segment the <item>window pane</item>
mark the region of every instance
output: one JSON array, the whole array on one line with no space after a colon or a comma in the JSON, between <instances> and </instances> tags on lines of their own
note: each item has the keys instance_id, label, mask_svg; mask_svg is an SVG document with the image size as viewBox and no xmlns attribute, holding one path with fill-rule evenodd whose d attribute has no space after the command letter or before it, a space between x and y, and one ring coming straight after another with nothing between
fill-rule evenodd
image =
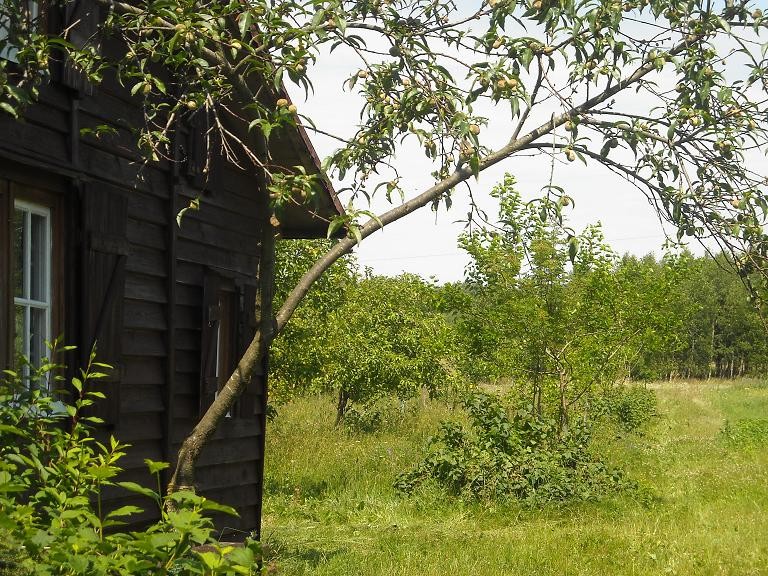
<instances>
[{"instance_id":1,"label":"window pane","mask_svg":"<svg viewBox=\"0 0 768 576\"><path fill-rule=\"evenodd\" d=\"M47 302L48 298L47 278L48 238L48 221L47 217L35 214L31 214L31 260L30 265L31 283L30 287L31 289L30 298L35 300Z\"/></svg>"},{"instance_id":2,"label":"window pane","mask_svg":"<svg viewBox=\"0 0 768 576\"><path fill-rule=\"evenodd\" d=\"M25 307L17 305L15 308L15 320L14 343L14 356L16 360L16 366L20 365L21 356L25 355L24 336L27 332L25 324Z\"/></svg>"},{"instance_id":3,"label":"window pane","mask_svg":"<svg viewBox=\"0 0 768 576\"><path fill-rule=\"evenodd\" d=\"M26 3L26 6L22 5L17 1L10 6L8 2L0 1L0 58L10 60L14 62L18 62L17 55L18 51L12 42L15 37L28 31L30 27L36 25L36 21L39 15L38 1L30 0ZM11 8L15 9L11 12Z\"/></svg>"},{"instance_id":4,"label":"window pane","mask_svg":"<svg viewBox=\"0 0 768 576\"><path fill-rule=\"evenodd\" d=\"M30 332L29 336L30 340L30 361L33 366L39 367L42 359L46 356L46 349L45 342L48 338L47 331L47 310L44 309L30 308Z\"/></svg>"},{"instance_id":5,"label":"window pane","mask_svg":"<svg viewBox=\"0 0 768 576\"><path fill-rule=\"evenodd\" d=\"M14 296L19 297L24 297L23 289L24 281L24 277L23 273L24 267L24 224L25 214L17 208L14 212L13 243L14 265L13 284L14 282Z\"/></svg>"}]
</instances>

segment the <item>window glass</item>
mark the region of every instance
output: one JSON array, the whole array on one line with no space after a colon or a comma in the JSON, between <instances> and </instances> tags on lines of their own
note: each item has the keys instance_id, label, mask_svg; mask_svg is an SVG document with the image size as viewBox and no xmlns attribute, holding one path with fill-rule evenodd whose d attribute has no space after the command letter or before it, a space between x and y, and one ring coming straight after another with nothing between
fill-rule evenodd
<instances>
[{"instance_id":1,"label":"window glass","mask_svg":"<svg viewBox=\"0 0 768 576\"><path fill-rule=\"evenodd\" d=\"M30 235L31 252L29 276L30 274L30 298L34 300L43 301L48 301L48 272L49 264L48 217L34 213L30 215L31 224Z\"/></svg>"},{"instance_id":2,"label":"window glass","mask_svg":"<svg viewBox=\"0 0 768 576\"><path fill-rule=\"evenodd\" d=\"M26 357L32 365L39 366L46 355L45 341L50 339L51 311L50 273L52 256L50 227L51 225L50 212L46 207L16 201L14 213L14 272L15 335L14 339L16 358Z\"/></svg>"},{"instance_id":3,"label":"window glass","mask_svg":"<svg viewBox=\"0 0 768 576\"><path fill-rule=\"evenodd\" d=\"M21 209L15 209L14 214L13 243L14 262L18 263L23 261L24 247L24 222L25 214ZM23 271L23 267L17 265L14 268L13 280L14 286L14 296L21 297L23 294L23 286L24 282Z\"/></svg>"},{"instance_id":4,"label":"window glass","mask_svg":"<svg viewBox=\"0 0 768 576\"><path fill-rule=\"evenodd\" d=\"M16 304L15 309L14 354L17 364L21 357L25 354L24 339L24 335L27 331L25 327L25 307Z\"/></svg>"}]
</instances>

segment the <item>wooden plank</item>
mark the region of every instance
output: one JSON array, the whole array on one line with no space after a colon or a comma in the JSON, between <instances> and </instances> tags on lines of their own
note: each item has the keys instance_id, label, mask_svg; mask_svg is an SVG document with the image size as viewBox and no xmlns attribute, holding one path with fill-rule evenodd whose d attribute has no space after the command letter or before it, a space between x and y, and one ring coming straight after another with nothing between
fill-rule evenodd
<instances>
[{"instance_id":1,"label":"wooden plank","mask_svg":"<svg viewBox=\"0 0 768 576\"><path fill-rule=\"evenodd\" d=\"M147 194L136 192L132 192L128 197L128 214L131 219L155 224L164 227L167 222L165 211L165 200Z\"/></svg>"},{"instance_id":2,"label":"wooden plank","mask_svg":"<svg viewBox=\"0 0 768 576\"><path fill-rule=\"evenodd\" d=\"M261 432L261 426L258 419L245 419L234 417L230 418L226 418L219 426L211 439L213 441L224 441L228 439L235 440L253 438L260 436ZM174 430L172 439L174 443L180 444L184 439L188 433L187 429L179 426L179 431ZM250 453L246 451L236 461L257 459L256 452Z\"/></svg>"},{"instance_id":3,"label":"wooden plank","mask_svg":"<svg viewBox=\"0 0 768 576\"><path fill-rule=\"evenodd\" d=\"M126 271L133 272L166 278L166 263L164 255L161 251L131 244L130 251L126 264Z\"/></svg>"},{"instance_id":4,"label":"wooden plank","mask_svg":"<svg viewBox=\"0 0 768 576\"><path fill-rule=\"evenodd\" d=\"M121 414L120 433L119 439L123 442L130 443L149 440L160 440L163 436L163 430L162 415L158 413L129 413Z\"/></svg>"},{"instance_id":5,"label":"wooden plank","mask_svg":"<svg viewBox=\"0 0 768 576\"><path fill-rule=\"evenodd\" d=\"M202 304L195 306L176 306L177 321L176 322L177 328L188 330L200 330L202 319Z\"/></svg>"},{"instance_id":6,"label":"wooden plank","mask_svg":"<svg viewBox=\"0 0 768 576\"><path fill-rule=\"evenodd\" d=\"M255 194L251 195L234 194L230 191L237 188L248 181L224 183L221 177L232 178L232 172L219 170L219 177L216 182L210 183L202 194L195 187L186 185L179 187L179 202L184 206L191 200L199 197L201 212L203 212L209 207L221 208L234 214L247 217L251 215L256 216L258 209L258 201L255 192L258 188L254 177L252 188Z\"/></svg>"},{"instance_id":7,"label":"wooden plank","mask_svg":"<svg viewBox=\"0 0 768 576\"><path fill-rule=\"evenodd\" d=\"M154 303L163 304L167 304L167 292L165 289L165 280L162 278L134 273L129 273L126 278L125 297L132 300L140 300Z\"/></svg>"},{"instance_id":8,"label":"wooden plank","mask_svg":"<svg viewBox=\"0 0 768 576\"><path fill-rule=\"evenodd\" d=\"M13 316L11 275L3 269L3 274L0 278L0 370L10 367L13 354L14 328ZM11 261L12 245L11 236L13 212L11 201L9 184L7 180L0 179L0 261L3 267L8 266Z\"/></svg>"},{"instance_id":9,"label":"wooden plank","mask_svg":"<svg viewBox=\"0 0 768 576\"><path fill-rule=\"evenodd\" d=\"M173 398L174 414L177 419L184 422L192 420L199 417L199 397L197 393L193 394L179 393L178 379L175 382L175 393ZM175 437L182 438L186 435L187 431L186 426L183 433L179 432Z\"/></svg>"},{"instance_id":10,"label":"wooden plank","mask_svg":"<svg viewBox=\"0 0 768 576\"><path fill-rule=\"evenodd\" d=\"M190 220L181 227L179 237L189 241L212 246L244 254L253 255L258 254L258 237L250 235L247 236L241 232L229 228L225 228L211 223L195 220ZM251 219L248 224L253 227Z\"/></svg>"},{"instance_id":11,"label":"wooden plank","mask_svg":"<svg viewBox=\"0 0 768 576\"><path fill-rule=\"evenodd\" d=\"M261 453L259 444L256 440L258 436L238 438L227 438L212 440L205 448L198 461L198 465L201 469L206 466L214 466L231 463L239 462L246 460L261 459Z\"/></svg>"},{"instance_id":12,"label":"wooden plank","mask_svg":"<svg viewBox=\"0 0 768 576\"><path fill-rule=\"evenodd\" d=\"M201 284L183 284L179 282L176 291L176 304L194 307L200 307L202 304L202 289ZM194 268L203 268L194 264ZM202 275L200 277L202 280Z\"/></svg>"},{"instance_id":13,"label":"wooden plank","mask_svg":"<svg viewBox=\"0 0 768 576\"><path fill-rule=\"evenodd\" d=\"M125 357L123 364L123 383L127 385L141 384L145 384L162 386L164 383L165 373L163 360L158 358Z\"/></svg>"},{"instance_id":14,"label":"wooden plank","mask_svg":"<svg viewBox=\"0 0 768 576\"><path fill-rule=\"evenodd\" d=\"M139 300L125 299L124 322L125 328L134 328L163 331L167 328L166 317L166 307L161 304Z\"/></svg>"},{"instance_id":15,"label":"wooden plank","mask_svg":"<svg viewBox=\"0 0 768 576\"><path fill-rule=\"evenodd\" d=\"M200 294L198 302L202 303L202 285L204 270L203 266L194 262L185 262L179 261L177 264L177 281L180 290L185 286L192 286L198 290L200 290ZM183 300L183 292L179 291L179 298Z\"/></svg>"},{"instance_id":16,"label":"wooden plank","mask_svg":"<svg viewBox=\"0 0 768 576\"><path fill-rule=\"evenodd\" d=\"M199 380L198 371L196 370L193 372L186 372L176 371L174 377L175 380L176 396L192 396L196 397L199 393Z\"/></svg>"},{"instance_id":17,"label":"wooden plank","mask_svg":"<svg viewBox=\"0 0 768 576\"><path fill-rule=\"evenodd\" d=\"M153 166L148 165L117 155L114 150L103 150L83 141L80 146L80 166L87 173L95 177L107 180L120 182L125 189L141 191L147 194L167 199L166 182L167 174Z\"/></svg>"},{"instance_id":18,"label":"wooden plank","mask_svg":"<svg viewBox=\"0 0 768 576\"><path fill-rule=\"evenodd\" d=\"M69 126L68 110L55 107L40 102L28 107L24 112L24 117L27 123L35 125L64 134L68 132Z\"/></svg>"},{"instance_id":19,"label":"wooden plank","mask_svg":"<svg viewBox=\"0 0 768 576\"><path fill-rule=\"evenodd\" d=\"M164 458L167 462L171 459L172 445L172 438L175 408L174 398L175 370L177 346L176 347L177 330L176 299L177 283L176 279L177 257L176 250L178 234L178 227L174 224L176 187L175 182L178 176L175 172L169 190L169 198L167 202L167 217L170 224L166 226L167 256L167 262L168 275L166 283L166 300L170 305L166 306L168 325L165 342L168 352L166 363L166 374L163 400L165 405L165 412L163 422L163 448ZM166 485L170 482L169 472L163 472L163 480ZM174 160L178 158L178 152L173 153ZM177 150L177 146L172 142L173 149Z\"/></svg>"},{"instance_id":20,"label":"wooden plank","mask_svg":"<svg viewBox=\"0 0 768 576\"><path fill-rule=\"evenodd\" d=\"M162 461L162 453L161 442L154 440L146 441L135 441L126 452L126 456L120 460L121 466L126 470L142 470L148 474L145 462L145 458L157 461Z\"/></svg>"},{"instance_id":21,"label":"wooden plank","mask_svg":"<svg viewBox=\"0 0 768 576\"><path fill-rule=\"evenodd\" d=\"M196 478L202 491L208 491L224 489L229 487L246 486L257 486L259 482L257 465L255 460L251 461L245 461L232 464L225 464L214 467L202 468L196 473Z\"/></svg>"},{"instance_id":22,"label":"wooden plank","mask_svg":"<svg viewBox=\"0 0 768 576\"><path fill-rule=\"evenodd\" d=\"M205 496L213 500L236 508L238 507L255 506L258 502L258 498L259 484L251 484L206 490L204 489L200 492ZM237 521L234 517L231 520L233 524Z\"/></svg>"},{"instance_id":23,"label":"wooden plank","mask_svg":"<svg viewBox=\"0 0 768 576\"><path fill-rule=\"evenodd\" d=\"M255 274L258 262L255 255L248 255L225 250L217 247L202 244L179 238L178 247L178 259L184 261L203 264L218 271L236 272L246 278L251 277Z\"/></svg>"},{"instance_id":24,"label":"wooden plank","mask_svg":"<svg viewBox=\"0 0 768 576\"><path fill-rule=\"evenodd\" d=\"M17 153L23 152L26 156L43 161L56 160L64 163L68 163L68 146L65 134L46 129L33 124L18 122L9 115L2 115L0 119L0 133L2 137L0 141L0 150L7 150Z\"/></svg>"},{"instance_id":25,"label":"wooden plank","mask_svg":"<svg viewBox=\"0 0 768 576\"><path fill-rule=\"evenodd\" d=\"M186 351L199 352L201 339L201 333L200 329L184 329L176 327L176 344L175 346L176 350L182 350Z\"/></svg>"},{"instance_id":26,"label":"wooden plank","mask_svg":"<svg viewBox=\"0 0 768 576\"><path fill-rule=\"evenodd\" d=\"M193 352L177 350L176 373L179 374L190 374L199 377L200 361L200 356L199 352Z\"/></svg>"},{"instance_id":27,"label":"wooden plank","mask_svg":"<svg viewBox=\"0 0 768 576\"><path fill-rule=\"evenodd\" d=\"M123 331L123 353L128 356L155 357L160 357L164 358L167 356L165 332L161 332L150 330L127 329Z\"/></svg>"},{"instance_id":28,"label":"wooden plank","mask_svg":"<svg viewBox=\"0 0 768 576\"><path fill-rule=\"evenodd\" d=\"M129 218L128 223L127 235L130 243L160 250L166 250L166 227L157 223L144 220L142 215L141 220L140 216Z\"/></svg>"},{"instance_id":29,"label":"wooden plank","mask_svg":"<svg viewBox=\"0 0 768 576\"><path fill-rule=\"evenodd\" d=\"M204 222L221 229L227 229L242 235L245 238L252 238L257 239L258 237L254 232L254 226L257 219L255 212L248 212L240 213L215 206L207 205L196 211L187 212L183 218L180 230L183 231L188 227L193 227L195 222ZM178 204L178 209L184 208L187 204Z\"/></svg>"},{"instance_id":30,"label":"wooden plank","mask_svg":"<svg viewBox=\"0 0 768 576\"><path fill-rule=\"evenodd\" d=\"M122 414L133 413L162 413L164 410L163 393L162 386L152 385L135 385L124 385L121 387L120 408ZM124 429L121 423L120 430ZM118 438L121 436L116 434Z\"/></svg>"}]
</instances>

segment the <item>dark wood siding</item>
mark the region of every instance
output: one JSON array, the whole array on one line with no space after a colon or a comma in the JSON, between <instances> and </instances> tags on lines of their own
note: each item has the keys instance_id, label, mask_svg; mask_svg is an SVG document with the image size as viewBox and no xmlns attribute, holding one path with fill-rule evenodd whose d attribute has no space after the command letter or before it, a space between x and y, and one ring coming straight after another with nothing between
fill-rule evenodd
<instances>
[{"instance_id":1,"label":"dark wood siding","mask_svg":"<svg viewBox=\"0 0 768 576\"><path fill-rule=\"evenodd\" d=\"M238 306L242 306L243 286L254 285L260 253L258 223L266 218L259 210L257 179L219 162L204 190L194 187L194 179L170 163L144 164L135 152L129 127L142 123L138 109L117 90L94 89L92 96L54 86L44 89L40 104L30 108L23 123L0 115L0 255L7 253L8 196L4 179L10 173L47 172L65 184L67 221L80 228L73 243L81 257L75 270L65 270L68 305L80 309L76 315L68 311L64 338L86 347L93 338L100 310L111 289L120 291L105 309L110 320L96 335L100 348L119 369L112 381L114 413L104 412L109 425L101 434L112 434L131 445L120 464L126 469L122 477L155 487L143 460L172 460L179 446L200 415L200 366L203 283L206 272L214 272L238 288ZM263 424L258 409L229 417L201 457L198 478L202 493L239 509L242 518L222 520L228 526L248 531L258 525ZM99 125L110 125L117 133L99 139L80 135L80 128L92 128ZM201 199L201 211L187 213L177 230L175 213L198 195ZM136 500L116 490L107 493L108 506ZM0 361L10 346L8 330L0 338ZM149 522L157 513L144 501L147 512L140 520ZM9 298L0 285L1 306L7 306ZM260 407L263 396L248 400L249 405Z\"/></svg>"},{"instance_id":2,"label":"dark wood siding","mask_svg":"<svg viewBox=\"0 0 768 576\"><path fill-rule=\"evenodd\" d=\"M231 169L220 167L220 172L212 183L213 191L202 196L200 211L186 213L178 231L177 248L175 327L174 335L176 364L174 381L172 437L171 453L175 454L183 440L199 418L201 403L206 404L206 398L201 395L204 382L200 371L205 322L204 287L206 279L215 276L236 296L236 301L241 302L241 293L236 287L255 284L260 247L258 223L265 220L258 210L256 179L247 179L248 187L239 194L233 190L243 186L243 176ZM223 424L201 456L197 472L197 481L204 494L221 502L236 507L242 515L240 519L220 519L227 526L248 530L255 528L260 497L261 421L257 414L246 417L235 411ZM198 192L187 185L178 189L177 208L182 208Z\"/></svg>"}]
</instances>

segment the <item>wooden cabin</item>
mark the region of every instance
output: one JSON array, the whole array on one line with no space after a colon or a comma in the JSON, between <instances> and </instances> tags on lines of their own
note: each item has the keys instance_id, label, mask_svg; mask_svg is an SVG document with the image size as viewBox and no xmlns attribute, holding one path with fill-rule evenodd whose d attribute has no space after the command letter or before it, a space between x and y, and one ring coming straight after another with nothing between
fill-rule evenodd
<instances>
[{"instance_id":1,"label":"wooden cabin","mask_svg":"<svg viewBox=\"0 0 768 576\"><path fill-rule=\"evenodd\" d=\"M125 469L122 479L155 486L143 460L173 461L181 443L231 371L253 333L255 299L259 286L270 286L273 278L260 273L261 263L273 256L274 243L262 240L277 231L284 237L325 237L328 219L343 211L328 181L312 209L295 206L280 216L280 231L272 226L265 184L256 172L237 168L215 152L206 171L203 138L206 122L203 111L177 127L174 137L175 160L146 163L136 152L135 136L128 128L143 125L141 109L114 80L93 87L65 66L53 66L50 84L42 88L39 99L18 122L6 114L0 115L0 369L11 366L19 352L36 361L45 355L43 341L63 333L65 343L78 345L78 352L67 359L71 366L83 365L93 344L97 344L98 358L116 367L103 386L108 398L93 409L106 422L99 434L111 434L131 446L121 464ZM266 395L266 364L200 458L197 476L199 488L208 497L237 508L241 518L224 519L220 524L242 530L260 530ZM301 165L311 172L319 172L317 156L301 127L270 138L271 156L286 167ZM56 13L49 7L46 25L53 27L76 21L89 22L93 15ZM114 506L138 502L116 490L106 495ZM201 210L187 212L178 227L176 214L198 196ZM87 131L106 124L113 133L98 138ZM146 514L137 520L149 522L158 512L145 500Z\"/></svg>"}]
</instances>

